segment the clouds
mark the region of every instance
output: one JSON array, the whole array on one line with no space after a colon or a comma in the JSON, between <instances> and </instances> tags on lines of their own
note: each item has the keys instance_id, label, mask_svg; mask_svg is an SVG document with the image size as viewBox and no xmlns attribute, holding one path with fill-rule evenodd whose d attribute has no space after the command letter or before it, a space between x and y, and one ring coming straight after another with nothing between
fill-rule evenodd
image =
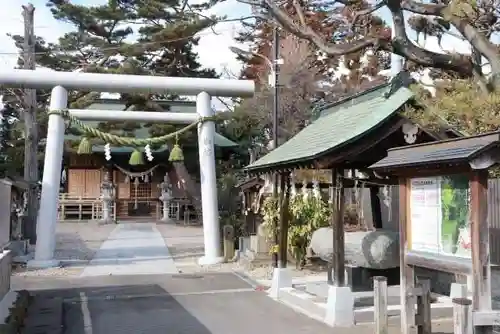
<instances>
[{"instance_id":1,"label":"clouds","mask_svg":"<svg viewBox=\"0 0 500 334\"><path fill-rule=\"evenodd\" d=\"M218 72L229 72L237 74L241 68L241 64L237 62L234 55L229 51L228 47L233 43L233 39L241 26L241 22L223 22L218 24L212 29L207 29L200 33L200 41L197 50L200 56L200 60L203 66L215 68ZM23 34L22 4L25 4L19 0L11 0L8 6L4 6L0 12L0 21L2 25L0 29L0 68L11 68L15 66L17 58L16 53L17 51L11 38L6 35L7 33L16 34ZM66 32L70 31L71 27L67 24L56 21L52 16L49 9L45 6L46 0L32 0L35 9L35 33L50 42L55 42L57 38ZM229 19L233 19L248 15L250 11L249 6L233 1L226 1L212 8L208 14L223 15L227 16ZM85 5L97 5L106 1L104 0L73 0L74 3L85 3Z\"/></svg>"},{"instance_id":2,"label":"clouds","mask_svg":"<svg viewBox=\"0 0 500 334\"><path fill-rule=\"evenodd\" d=\"M207 29L201 33L202 35L197 50L199 53L201 62L204 66L216 68L225 77L238 76L243 64L236 60L235 54L230 51L229 47L235 44L234 39L237 35L238 31L242 29L242 24L236 19L249 16L251 11L249 6L232 0L218 4L208 13L227 17L225 18L230 22L222 22L216 25L213 30L216 34L210 33L212 29Z\"/></svg>"},{"instance_id":3,"label":"clouds","mask_svg":"<svg viewBox=\"0 0 500 334\"><path fill-rule=\"evenodd\" d=\"M23 30L22 5L26 3L19 0L10 0L8 6L3 6L0 12L0 22L2 22L0 30L0 68L12 68L16 63L17 57L15 54L17 51L11 38L6 34L23 35ZM36 33L44 37L49 41L55 41L61 32L69 29L63 24L59 23L53 19L49 10L45 5L45 1L34 0L32 4L36 7L35 14L35 21Z\"/></svg>"}]
</instances>

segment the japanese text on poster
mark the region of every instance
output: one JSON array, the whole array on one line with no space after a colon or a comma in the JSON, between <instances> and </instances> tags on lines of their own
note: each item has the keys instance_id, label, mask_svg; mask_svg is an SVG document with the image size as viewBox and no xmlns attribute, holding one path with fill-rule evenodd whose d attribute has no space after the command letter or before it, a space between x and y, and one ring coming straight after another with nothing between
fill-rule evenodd
<instances>
[{"instance_id":1,"label":"japanese text on poster","mask_svg":"<svg viewBox=\"0 0 500 334\"><path fill-rule=\"evenodd\" d=\"M469 212L469 191L468 178L464 176L448 176L444 177L416 178L411 180L410 203L411 225L411 249L420 251L465 257L471 257L470 241Z\"/></svg>"}]
</instances>

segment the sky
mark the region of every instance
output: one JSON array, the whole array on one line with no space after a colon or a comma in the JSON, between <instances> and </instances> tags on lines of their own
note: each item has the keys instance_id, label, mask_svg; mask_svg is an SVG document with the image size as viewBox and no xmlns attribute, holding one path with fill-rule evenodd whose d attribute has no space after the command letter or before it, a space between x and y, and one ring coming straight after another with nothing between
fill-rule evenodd
<instances>
[{"instance_id":1,"label":"sky","mask_svg":"<svg viewBox=\"0 0 500 334\"><path fill-rule=\"evenodd\" d=\"M238 74L242 65L235 58L234 54L229 50L229 46L235 45L233 40L241 26L238 22L224 22L219 24L214 28L215 34L212 30L202 31L198 50L201 62L204 66L216 68L220 72L225 74L232 73ZM16 64L16 49L11 39L7 34L23 34L22 5L28 3L20 0L9 0L9 6L4 6L0 12L0 54L0 69L11 68ZM56 42L58 37L71 29L70 25L56 21L45 4L47 0L31 0L35 8L35 34L43 37L50 42ZM208 13L219 15L225 15L229 18L233 18L242 17L250 15L250 9L248 5L242 4L234 0L230 0L217 5ZM74 4L97 5L105 2L107 0L71 0Z\"/></svg>"},{"instance_id":2,"label":"sky","mask_svg":"<svg viewBox=\"0 0 500 334\"><path fill-rule=\"evenodd\" d=\"M229 50L229 46L238 46L234 39L241 27L240 22L224 22L218 24L213 31L209 29L201 33L201 38L197 49L202 65L214 68L226 77L234 77L238 75L242 65L235 59L235 55ZM0 56L0 70L14 67L17 58L16 51L11 39L7 35L8 33L15 34L22 34L23 30L21 7L25 2L18 0L9 0L9 6L4 6L0 12ZM55 42L59 36L71 30L71 26L54 20L45 4L47 0L33 0L32 2L35 7L35 33L50 42ZM228 0L212 8L210 14L225 15L229 18L238 18L250 15L250 7L235 0ZM443 41L444 51L439 47L436 38L429 37L423 46L432 51L443 52L447 51L470 52L468 44L454 37L446 37ZM75 3L83 3L87 5L97 5L105 2L107 0L69 0ZM387 21L389 17L388 12L382 10L377 13Z\"/></svg>"}]
</instances>

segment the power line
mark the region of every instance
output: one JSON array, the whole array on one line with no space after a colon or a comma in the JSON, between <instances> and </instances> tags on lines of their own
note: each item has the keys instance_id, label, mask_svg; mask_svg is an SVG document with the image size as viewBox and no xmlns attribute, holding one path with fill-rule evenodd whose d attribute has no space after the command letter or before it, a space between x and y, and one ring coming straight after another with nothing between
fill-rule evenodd
<instances>
[{"instance_id":1,"label":"power line","mask_svg":"<svg viewBox=\"0 0 500 334\"><path fill-rule=\"evenodd\" d=\"M118 46L114 46L102 48L96 48L96 50L101 52L110 51L117 51L124 47L129 46L151 46L163 44L167 43L171 43L197 38L204 36L217 35L223 32L228 32L233 30L233 26L232 28L223 29L219 32L214 31L214 30L203 33L199 32L194 34L182 37L172 39L168 39L156 41L146 42L142 42L126 44ZM81 50L60 49L58 50L54 50L54 52L80 52ZM0 52L0 55L13 55L11 56L19 55L19 53L15 52ZM230 19L218 21L218 23L231 22L235 22L241 19ZM45 55L50 52L35 52L35 55ZM211 28L208 27L204 29Z\"/></svg>"}]
</instances>

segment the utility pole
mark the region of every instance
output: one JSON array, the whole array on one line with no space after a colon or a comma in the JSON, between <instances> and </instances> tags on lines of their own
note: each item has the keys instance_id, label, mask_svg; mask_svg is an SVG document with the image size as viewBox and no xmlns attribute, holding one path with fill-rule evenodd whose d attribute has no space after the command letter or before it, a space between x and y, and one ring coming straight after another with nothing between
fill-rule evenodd
<instances>
[{"instance_id":1,"label":"utility pole","mask_svg":"<svg viewBox=\"0 0 500 334\"><path fill-rule=\"evenodd\" d=\"M27 196L27 212L24 224L24 237L30 240L30 244L34 245L36 242L36 223L38 204L37 188L38 178L38 161L37 157L38 137L38 129L36 120L37 104L36 89L26 89L24 93L24 107L23 118L25 127L24 178L28 183L30 187ZM34 7L31 3L26 6L22 6L23 11L24 27L23 62L23 68L26 70L35 70L35 45L34 22ZM52 185L57 187L60 185Z\"/></svg>"},{"instance_id":2,"label":"utility pole","mask_svg":"<svg viewBox=\"0 0 500 334\"><path fill-rule=\"evenodd\" d=\"M279 146L278 141L278 121L279 99L279 89L278 85L279 71L279 32L276 22L273 27L273 48L272 69L271 69L273 76L273 124L272 136L273 144L273 150ZM279 185L279 173L274 171L273 180L273 197L277 202L277 208L282 204L279 202L277 194ZM275 221L274 234L274 245L279 245L279 235L278 230L279 222ZM278 251L273 253L272 261L274 269L280 267L284 264L278 264Z\"/></svg>"}]
</instances>

